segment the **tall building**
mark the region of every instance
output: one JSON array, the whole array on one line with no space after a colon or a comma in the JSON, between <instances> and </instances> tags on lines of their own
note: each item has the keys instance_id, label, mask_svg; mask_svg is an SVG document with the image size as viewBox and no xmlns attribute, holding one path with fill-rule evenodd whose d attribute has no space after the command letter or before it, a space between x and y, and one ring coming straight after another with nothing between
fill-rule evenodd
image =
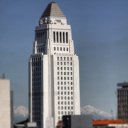
<instances>
[{"instance_id":1,"label":"tall building","mask_svg":"<svg viewBox=\"0 0 128 128\"><path fill-rule=\"evenodd\" d=\"M117 88L118 86L117 91L117 109L118 119L128 120L128 83L124 82L125 83L121 83L117 84Z\"/></svg>"},{"instance_id":2,"label":"tall building","mask_svg":"<svg viewBox=\"0 0 128 128\"><path fill-rule=\"evenodd\" d=\"M12 112L11 114L11 96L10 85L10 81L6 79L1 79L0 77L0 128L10 128L12 127L11 116Z\"/></svg>"},{"instance_id":3,"label":"tall building","mask_svg":"<svg viewBox=\"0 0 128 128\"><path fill-rule=\"evenodd\" d=\"M61 120L63 115L69 115L80 114L80 100L79 67L79 61L78 57L74 51L74 45L71 30L71 26L67 23L67 19L61 10L56 2L52 2L48 4L48 5L39 20L39 23L35 30L35 39L33 47L33 52L30 57L29 64L29 100L30 122L37 122L38 128L52 128L56 126L58 121Z\"/></svg>"}]
</instances>

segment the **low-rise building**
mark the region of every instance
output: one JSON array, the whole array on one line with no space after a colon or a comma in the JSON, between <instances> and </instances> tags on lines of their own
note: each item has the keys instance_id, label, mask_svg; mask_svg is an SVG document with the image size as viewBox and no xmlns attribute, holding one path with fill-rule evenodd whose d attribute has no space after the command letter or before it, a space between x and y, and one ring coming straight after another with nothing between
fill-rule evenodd
<instances>
[{"instance_id":1,"label":"low-rise building","mask_svg":"<svg viewBox=\"0 0 128 128\"><path fill-rule=\"evenodd\" d=\"M121 120L117 119L118 120L93 120L93 127L96 128L128 128L128 121Z\"/></svg>"},{"instance_id":2,"label":"low-rise building","mask_svg":"<svg viewBox=\"0 0 128 128\"><path fill-rule=\"evenodd\" d=\"M11 128L12 126L12 114L11 116L12 112L12 108L11 110L12 103L11 96L12 98L11 93L10 84L10 80L8 80L4 78L0 78L0 128Z\"/></svg>"},{"instance_id":3,"label":"low-rise building","mask_svg":"<svg viewBox=\"0 0 128 128\"><path fill-rule=\"evenodd\" d=\"M63 121L62 119L63 124L63 128L93 128L92 121L92 116L90 115L66 115L68 116L64 116L62 117Z\"/></svg>"}]
</instances>

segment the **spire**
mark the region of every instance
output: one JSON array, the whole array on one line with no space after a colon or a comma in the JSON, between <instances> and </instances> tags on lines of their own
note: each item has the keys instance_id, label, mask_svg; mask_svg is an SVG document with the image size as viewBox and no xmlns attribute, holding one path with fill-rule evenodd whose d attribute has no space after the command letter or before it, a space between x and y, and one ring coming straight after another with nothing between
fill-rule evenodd
<instances>
[{"instance_id":1,"label":"spire","mask_svg":"<svg viewBox=\"0 0 128 128\"><path fill-rule=\"evenodd\" d=\"M63 13L57 3L53 0L51 3L49 3L41 17L41 18L53 16L51 17L65 17Z\"/></svg>"}]
</instances>

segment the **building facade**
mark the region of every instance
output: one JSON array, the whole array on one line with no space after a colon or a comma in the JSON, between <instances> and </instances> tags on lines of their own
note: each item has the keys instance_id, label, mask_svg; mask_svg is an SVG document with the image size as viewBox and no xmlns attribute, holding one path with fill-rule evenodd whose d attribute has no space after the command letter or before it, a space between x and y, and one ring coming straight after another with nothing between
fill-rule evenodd
<instances>
[{"instance_id":1,"label":"building facade","mask_svg":"<svg viewBox=\"0 0 128 128\"><path fill-rule=\"evenodd\" d=\"M67 23L67 19L61 10L56 2L49 3L44 12L39 20L39 24L35 30L35 40L33 46L33 52L30 57L29 64L29 103L30 121L37 122L38 128L52 128L56 126L58 121L62 120L62 115L69 115L80 114L80 94L79 71L79 59L74 50L74 45L72 37L71 26Z\"/></svg>"},{"instance_id":2,"label":"building facade","mask_svg":"<svg viewBox=\"0 0 128 128\"><path fill-rule=\"evenodd\" d=\"M121 83L117 84L117 88L118 86L117 91L117 111L118 119L127 120L128 120L128 83L124 82L125 83Z\"/></svg>"},{"instance_id":3,"label":"building facade","mask_svg":"<svg viewBox=\"0 0 128 128\"><path fill-rule=\"evenodd\" d=\"M114 120L110 120L109 119L105 120L95 120L91 121L93 122L93 128L128 128L128 121L118 119Z\"/></svg>"},{"instance_id":4,"label":"building facade","mask_svg":"<svg viewBox=\"0 0 128 128\"><path fill-rule=\"evenodd\" d=\"M6 79L1 79L0 77L0 128L11 128L12 126L11 117L12 119L11 113L12 115L11 106L11 96L10 85L10 81Z\"/></svg>"},{"instance_id":5,"label":"building facade","mask_svg":"<svg viewBox=\"0 0 128 128\"><path fill-rule=\"evenodd\" d=\"M93 123L92 125L93 119L91 115L65 115L67 116L63 116L63 121L62 119L63 125L63 127L61 128L93 128Z\"/></svg>"}]
</instances>

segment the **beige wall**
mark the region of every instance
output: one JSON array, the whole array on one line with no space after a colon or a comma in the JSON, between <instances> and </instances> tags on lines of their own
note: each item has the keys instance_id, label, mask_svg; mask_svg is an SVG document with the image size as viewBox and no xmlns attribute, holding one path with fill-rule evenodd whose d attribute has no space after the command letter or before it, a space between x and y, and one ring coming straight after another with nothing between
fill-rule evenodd
<instances>
[{"instance_id":1,"label":"beige wall","mask_svg":"<svg viewBox=\"0 0 128 128\"><path fill-rule=\"evenodd\" d=\"M11 112L10 97L10 81L9 80L1 79L0 80L0 128L11 128Z\"/></svg>"}]
</instances>

